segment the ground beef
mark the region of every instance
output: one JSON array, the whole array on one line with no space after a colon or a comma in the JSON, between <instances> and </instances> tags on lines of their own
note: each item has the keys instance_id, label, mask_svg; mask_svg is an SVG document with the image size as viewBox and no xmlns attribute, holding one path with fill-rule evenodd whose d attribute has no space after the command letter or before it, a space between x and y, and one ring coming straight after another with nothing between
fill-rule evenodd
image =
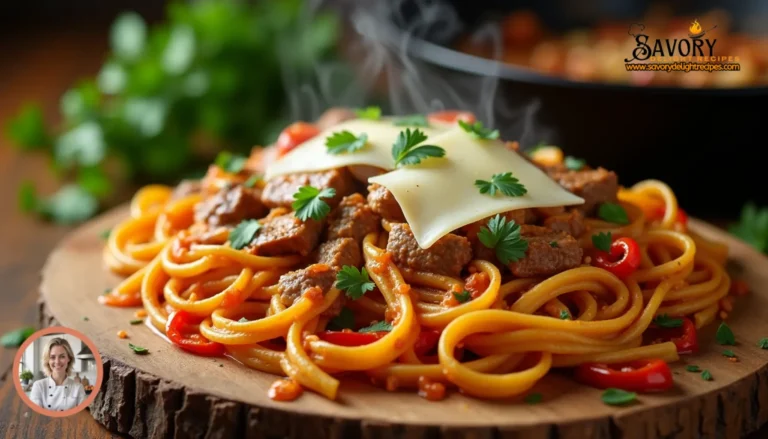
<instances>
[{"instance_id":1,"label":"ground beef","mask_svg":"<svg viewBox=\"0 0 768 439\"><path fill-rule=\"evenodd\" d=\"M278 288L280 295L281 302L286 306L290 306L308 289L314 287L321 288L323 295L327 294L336 281L336 270L326 265L321 264L317 264L298 270L292 271L281 276L278 282ZM321 315L329 318L338 315L344 305L345 297L343 292L334 303L325 311Z\"/></svg>"},{"instance_id":2,"label":"ground beef","mask_svg":"<svg viewBox=\"0 0 768 439\"><path fill-rule=\"evenodd\" d=\"M339 238L333 240L327 241L321 244L316 251L315 259L317 263L328 265L335 268L340 268L346 265L358 267L362 266L363 258L360 244L352 238Z\"/></svg>"},{"instance_id":3,"label":"ground beef","mask_svg":"<svg viewBox=\"0 0 768 439\"><path fill-rule=\"evenodd\" d=\"M226 187L221 189L213 195L198 203L195 209L195 220L201 222L206 222L213 226L227 225L236 224L245 219L254 218L262 218L267 212L267 208L261 203L260 199L261 191L256 188L247 188L241 185Z\"/></svg>"},{"instance_id":4,"label":"ground beef","mask_svg":"<svg viewBox=\"0 0 768 439\"><path fill-rule=\"evenodd\" d=\"M404 223L397 223L392 225L387 244L387 250L392 256L395 263L402 267L406 267L416 270L458 277L463 269L472 259L472 251L470 243L467 238L453 234L448 234L440 239L428 249L420 248L408 224Z\"/></svg>"},{"instance_id":5,"label":"ground beef","mask_svg":"<svg viewBox=\"0 0 768 439\"><path fill-rule=\"evenodd\" d=\"M593 214L599 204L607 202L616 202L618 190L618 178L616 174L603 168L576 171L566 170L558 167L545 169L551 177L567 190L585 199L585 203L576 207L588 216Z\"/></svg>"},{"instance_id":6,"label":"ground beef","mask_svg":"<svg viewBox=\"0 0 768 439\"><path fill-rule=\"evenodd\" d=\"M554 231L560 231L565 232L577 238L583 234L585 230L584 217L583 213L577 209L570 209L567 213L551 216L545 219L543 223L544 226Z\"/></svg>"},{"instance_id":7,"label":"ground beef","mask_svg":"<svg viewBox=\"0 0 768 439\"><path fill-rule=\"evenodd\" d=\"M405 218L401 208L397 202L393 194L385 187L374 183L368 186L368 195L367 200L372 210L383 218L395 222L401 222L405 221Z\"/></svg>"},{"instance_id":8,"label":"ground beef","mask_svg":"<svg viewBox=\"0 0 768 439\"><path fill-rule=\"evenodd\" d=\"M256 238L249 248L252 253L265 256L271 256L295 254L306 256L310 254L317 245L323 228L323 222L313 220L301 221L292 213L285 213L280 215L270 216L266 219Z\"/></svg>"},{"instance_id":9,"label":"ground beef","mask_svg":"<svg viewBox=\"0 0 768 439\"><path fill-rule=\"evenodd\" d=\"M354 191L354 179L346 168L339 168L321 172L289 174L275 177L266 182L262 195L262 202L268 207L290 207L294 200L293 196L300 187L308 185L319 189L334 188L337 194L332 198L322 199L332 207L335 207L343 197Z\"/></svg>"},{"instance_id":10,"label":"ground beef","mask_svg":"<svg viewBox=\"0 0 768 439\"><path fill-rule=\"evenodd\" d=\"M331 240L339 238L351 238L357 242L360 243L367 234L375 232L379 229L381 219L379 215L373 211L371 207L367 205L364 197L358 193L356 193L343 198L339 205L329 216L328 239Z\"/></svg>"},{"instance_id":11,"label":"ground beef","mask_svg":"<svg viewBox=\"0 0 768 439\"><path fill-rule=\"evenodd\" d=\"M549 276L580 265L582 260L583 251L574 237L565 232L557 232L544 227L526 225L521 228L521 235L528 243L528 248L525 257L515 262L510 262L509 267L513 274L518 277L530 277Z\"/></svg>"}]
</instances>

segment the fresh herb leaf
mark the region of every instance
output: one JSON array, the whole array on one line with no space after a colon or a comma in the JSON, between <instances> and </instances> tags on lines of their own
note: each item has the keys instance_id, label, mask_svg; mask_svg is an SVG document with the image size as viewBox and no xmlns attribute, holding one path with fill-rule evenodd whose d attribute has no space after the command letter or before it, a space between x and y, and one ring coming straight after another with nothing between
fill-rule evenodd
<instances>
[{"instance_id":1,"label":"fresh herb leaf","mask_svg":"<svg viewBox=\"0 0 768 439\"><path fill-rule=\"evenodd\" d=\"M14 118L9 120L6 125L6 134L21 150L32 150L48 146L51 141L46 131L42 109L39 104L33 103L27 103L21 108L19 113Z\"/></svg>"},{"instance_id":2,"label":"fresh herb leaf","mask_svg":"<svg viewBox=\"0 0 768 439\"><path fill-rule=\"evenodd\" d=\"M701 370L699 366L695 365L690 365L686 366L686 371L691 372L700 372Z\"/></svg>"},{"instance_id":3,"label":"fresh herb leaf","mask_svg":"<svg viewBox=\"0 0 768 439\"><path fill-rule=\"evenodd\" d=\"M667 314L663 314L654 318L653 323L660 327L667 328L675 328L682 327L683 323L683 319L679 318L670 318Z\"/></svg>"},{"instance_id":4,"label":"fresh herb leaf","mask_svg":"<svg viewBox=\"0 0 768 439\"><path fill-rule=\"evenodd\" d=\"M140 15L133 11L121 13L115 21L111 28L110 35L111 49L116 56L123 60L130 61L134 60L140 56L144 50L147 34L147 27L145 22Z\"/></svg>"},{"instance_id":5,"label":"fresh herb leaf","mask_svg":"<svg viewBox=\"0 0 768 439\"><path fill-rule=\"evenodd\" d=\"M393 327L391 324L385 321L380 321L361 329L357 332L362 333L376 332L385 331L391 331Z\"/></svg>"},{"instance_id":6,"label":"fresh herb leaf","mask_svg":"<svg viewBox=\"0 0 768 439\"><path fill-rule=\"evenodd\" d=\"M82 319L84 321L89 321L89 318L87 316L83 316Z\"/></svg>"},{"instance_id":7,"label":"fresh herb leaf","mask_svg":"<svg viewBox=\"0 0 768 439\"><path fill-rule=\"evenodd\" d=\"M527 190L525 186L519 183L518 179L512 176L512 172L505 172L507 173L495 174L493 175L491 181L480 180L476 180L474 184L479 188L481 194L488 194L491 196L495 196L498 191L505 195L513 197L521 196L526 194Z\"/></svg>"},{"instance_id":8,"label":"fresh herb leaf","mask_svg":"<svg viewBox=\"0 0 768 439\"><path fill-rule=\"evenodd\" d=\"M368 291L372 291L375 287L374 282L370 281L368 274L365 268L358 270L355 266L344 265L337 274L336 279L336 287L341 290L345 291L347 297L353 300L356 300L360 298Z\"/></svg>"},{"instance_id":9,"label":"fresh herb leaf","mask_svg":"<svg viewBox=\"0 0 768 439\"><path fill-rule=\"evenodd\" d=\"M248 219L240 222L230 233L229 239L232 248L238 250L243 248L252 242L257 233L262 227L261 223L254 219Z\"/></svg>"},{"instance_id":10,"label":"fresh herb leaf","mask_svg":"<svg viewBox=\"0 0 768 439\"><path fill-rule=\"evenodd\" d=\"M346 130L343 131L335 132L327 138L325 144L329 153L336 155L344 153L349 153L357 151L363 148L368 141L368 137L366 133L363 133L358 136L356 136L352 133Z\"/></svg>"},{"instance_id":11,"label":"fresh herb leaf","mask_svg":"<svg viewBox=\"0 0 768 439\"><path fill-rule=\"evenodd\" d=\"M524 402L531 405L540 403L542 401L543 397L541 393L531 393L524 398Z\"/></svg>"},{"instance_id":12,"label":"fresh herb leaf","mask_svg":"<svg viewBox=\"0 0 768 439\"><path fill-rule=\"evenodd\" d=\"M756 249L761 252L768 252L768 207L763 207L759 208L752 202L748 202L743 206L738 223L730 225L728 230L733 235L738 237Z\"/></svg>"},{"instance_id":13,"label":"fresh herb leaf","mask_svg":"<svg viewBox=\"0 0 768 439\"><path fill-rule=\"evenodd\" d=\"M708 370L703 370L701 373L701 378L707 381L711 381L713 378L711 372Z\"/></svg>"},{"instance_id":14,"label":"fresh herb leaf","mask_svg":"<svg viewBox=\"0 0 768 439\"><path fill-rule=\"evenodd\" d=\"M128 322L132 325L135 325L143 323L145 321L142 319L133 319Z\"/></svg>"},{"instance_id":15,"label":"fresh herb leaf","mask_svg":"<svg viewBox=\"0 0 768 439\"><path fill-rule=\"evenodd\" d=\"M372 120L379 120L381 116L382 112L380 107L374 106L370 106L363 109L356 109L355 112L358 118Z\"/></svg>"},{"instance_id":16,"label":"fresh herb leaf","mask_svg":"<svg viewBox=\"0 0 768 439\"><path fill-rule=\"evenodd\" d=\"M768 338L763 338L758 342L757 346L761 348L762 349L768 349Z\"/></svg>"},{"instance_id":17,"label":"fresh herb leaf","mask_svg":"<svg viewBox=\"0 0 768 439\"><path fill-rule=\"evenodd\" d=\"M621 205L613 203L601 203L598 209L598 217L608 222L619 224L629 224L629 219L626 210Z\"/></svg>"},{"instance_id":18,"label":"fresh herb leaf","mask_svg":"<svg viewBox=\"0 0 768 439\"><path fill-rule=\"evenodd\" d=\"M135 353L140 354L148 354L149 352L147 348L142 347L135 345L131 343L128 343L130 349L132 349Z\"/></svg>"},{"instance_id":19,"label":"fresh herb leaf","mask_svg":"<svg viewBox=\"0 0 768 439\"><path fill-rule=\"evenodd\" d=\"M611 388L607 388L602 394L602 400L605 404L612 405L624 405L636 400L637 396L636 392L629 392L621 389Z\"/></svg>"},{"instance_id":20,"label":"fresh herb leaf","mask_svg":"<svg viewBox=\"0 0 768 439\"><path fill-rule=\"evenodd\" d=\"M36 331L33 327L24 327L5 333L0 339L0 344L5 347L18 347L30 336Z\"/></svg>"},{"instance_id":21,"label":"fresh herb leaf","mask_svg":"<svg viewBox=\"0 0 768 439\"><path fill-rule=\"evenodd\" d=\"M456 300L460 303L464 303L470 300L471 298L471 294L469 291L463 290L463 291L459 293L453 292L453 295Z\"/></svg>"},{"instance_id":22,"label":"fresh herb leaf","mask_svg":"<svg viewBox=\"0 0 768 439\"><path fill-rule=\"evenodd\" d=\"M247 188L253 188L256 184L258 181L262 180L262 176L258 174L253 174L242 184Z\"/></svg>"},{"instance_id":23,"label":"fresh herb leaf","mask_svg":"<svg viewBox=\"0 0 768 439\"><path fill-rule=\"evenodd\" d=\"M428 139L427 137L419 128L413 131L408 129L400 132L392 148L392 155L394 159L396 168L402 165L412 165L419 164L421 161L430 157L443 157L445 154L445 150L439 146L431 145L418 145Z\"/></svg>"},{"instance_id":24,"label":"fresh herb leaf","mask_svg":"<svg viewBox=\"0 0 768 439\"><path fill-rule=\"evenodd\" d=\"M478 233L478 239L488 248L495 249L497 258L505 265L523 258L528 248L528 242L520 237L520 225L513 220L508 220L497 213L488 223L487 226L483 226Z\"/></svg>"},{"instance_id":25,"label":"fresh herb leaf","mask_svg":"<svg viewBox=\"0 0 768 439\"><path fill-rule=\"evenodd\" d=\"M18 190L18 205L20 210L26 213L39 211L40 201L37 196L34 183L30 181L25 181L20 186Z\"/></svg>"},{"instance_id":26,"label":"fresh herb leaf","mask_svg":"<svg viewBox=\"0 0 768 439\"><path fill-rule=\"evenodd\" d=\"M716 339L719 344L724 345L735 345L735 338L734 334L730 328L725 322L721 322L716 332Z\"/></svg>"},{"instance_id":27,"label":"fresh herb leaf","mask_svg":"<svg viewBox=\"0 0 768 439\"><path fill-rule=\"evenodd\" d=\"M106 288L103 292L102 294L105 295L111 294L112 290L111 288Z\"/></svg>"},{"instance_id":28,"label":"fresh herb leaf","mask_svg":"<svg viewBox=\"0 0 768 439\"><path fill-rule=\"evenodd\" d=\"M471 134L473 138L482 139L498 139L500 134L498 130L493 130L489 128L484 128L482 122L478 121L474 123L469 123L459 119L458 123L466 132Z\"/></svg>"},{"instance_id":29,"label":"fresh herb leaf","mask_svg":"<svg viewBox=\"0 0 768 439\"><path fill-rule=\"evenodd\" d=\"M94 196L79 186L73 184L69 184L64 186L52 196L42 201L39 206L39 212L46 217L51 219L58 223L67 225L77 223L89 218L98 211L98 202Z\"/></svg>"},{"instance_id":30,"label":"fresh herb leaf","mask_svg":"<svg viewBox=\"0 0 768 439\"><path fill-rule=\"evenodd\" d=\"M347 307L343 307L338 315L329 321L328 325L331 330L353 329L355 325L355 316L353 311Z\"/></svg>"},{"instance_id":31,"label":"fresh herb leaf","mask_svg":"<svg viewBox=\"0 0 768 439\"><path fill-rule=\"evenodd\" d=\"M294 201L291 206L295 211L295 216L304 222L310 218L316 220L320 220L327 216L331 209L329 205L322 198L332 198L337 194L334 188L325 188L321 190L311 186L303 186L293 195Z\"/></svg>"},{"instance_id":32,"label":"fresh herb leaf","mask_svg":"<svg viewBox=\"0 0 768 439\"><path fill-rule=\"evenodd\" d=\"M246 323L250 321L244 317L243 317L238 320L239 323Z\"/></svg>"},{"instance_id":33,"label":"fresh herb leaf","mask_svg":"<svg viewBox=\"0 0 768 439\"><path fill-rule=\"evenodd\" d=\"M612 242L612 237L610 232L604 233L606 232L601 232L597 234L592 236L592 242L595 248L609 253Z\"/></svg>"},{"instance_id":34,"label":"fresh herb leaf","mask_svg":"<svg viewBox=\"0 0 768 439\"><path fill-rule=\"evenodd\" d=\"M106 240L108 239L111 233L111 229L106 229L102 231L100 235L101 239Z\"/></svg>"},{"instance_id":35,"label":"fresh herb leaf","mask_svg":"<svg viewBox=\"0 0 768 439\"><path fill-rule=\"evenodd\" d=\"M732 358L736 357L736 354L732 351L727 349L722 351L722 355L727 357Z\"/></svg>"},{"instance_id":36,"label":"fresh herb leaf","mask_svg":"<svg viewBox=\"0 0 768 439\"><path fill-rule=\"evenodd\" d=\"M228 151L220 151L214 162L216 166L217 166L227 173L236 174L242 171L247 161L246 157L242 155L232 153Z\"/></svg>"},{"instance_id":37,"label":"fresh herb leaf","mask_svg":"<svg viewBox=\"0 0 768 439\"><path fill-rule=\"evenodd\" d=\"M566 156L564 159L564 164L567 169L577 171L582 169L586 164L585 160L581 159L571 156Z\"/></svg>"},{"instance_id":38,"label":"fresh herb leaf","mask_svg":"<svg viewBox=\"0 0 768 439\"><path fill-rule=\"evenodd\" d=\"M561 310L560 315L560 319L563 320L567 320L571 319L571 317L570 313L566 310Z\"/></svg>"},{"instance_id":39,"label":"fresh herb leaf","mask_svg":"<svg viewBox=\"0 0 768 439\"><path fill-rule=\"evenodd\" d=\"M394 123L394 125L399 126L408 126L425 127L429 127L428 120L425 115L419 114L412 115L397 119Z\"/></svg>"},{"instance_id":40,"label":"fresh herb leaf","mask_svg":"<svg viewBox=\"0 0 768 439\"><path fill-rule=\"evenodd\" d=\"M549 243L550 247L554 248L558 248L559 246L559 245L556 241L552 241Z\"/></svg>"}]
</instances>

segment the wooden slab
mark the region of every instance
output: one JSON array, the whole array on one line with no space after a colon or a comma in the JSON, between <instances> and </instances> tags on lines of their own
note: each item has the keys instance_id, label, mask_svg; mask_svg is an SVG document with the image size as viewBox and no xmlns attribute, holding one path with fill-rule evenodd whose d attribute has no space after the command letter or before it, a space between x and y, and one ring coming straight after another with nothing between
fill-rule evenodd
<instances>
[{"instance_id":1,"label":"wooden slab","mask_svg":"<svg viewBox=\"0 0 768 439\"><path fill-rule=\"evenodd\" d=\"M714 324L701 333L702 352L673 364L677 388L660 395L641 395L637 404L618 408L602 404L599 390L579 385L563 374L551 374L533 389L544 394L544 402L530 406L519 400L481 401L455 393L442 402L429 402L410 392L389 393L361 382L342 382L339 401L331 402L309 391L292 403L278 403L267 398L267 389L276 378L247 368L231 360L195 357L174 348L145 325L130 326L134 310L100 306L95 298L120 280L103 268L101 233L127 216L127 207L119 208L86 224L64 239L51 255L43 271L41 291L41 325L59 323L82 332L94 341L106 363L102 389L90 408L93 416L110 430L137 437L254 438L300 437L315 438L592 438L739 438L768 422L768 351L757 347L758 340L768 336L768 259L747 245L702 222L691 219L691 226L701 234L727 242L731 249L731 271L752 285L752 295L739 301L729 320L738 342L731 348L741 360L734 364L721 355L722 347L714 343ZM688 363L712 371L713 381L703 381L699 374L684 371ZM150 355L135 355L128 347L128 341L150 349ZM116 332L122 329L130 333L127 340L118 339Z\"/></svg>"}]
</instances>

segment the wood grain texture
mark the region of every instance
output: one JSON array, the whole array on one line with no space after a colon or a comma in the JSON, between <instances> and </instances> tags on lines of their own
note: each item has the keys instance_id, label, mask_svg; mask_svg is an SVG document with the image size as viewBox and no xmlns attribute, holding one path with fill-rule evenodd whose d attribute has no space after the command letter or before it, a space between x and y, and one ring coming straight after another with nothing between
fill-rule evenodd
<instances>
[{"instance_id":1,"label":"wood grain texture","mask_svg":"<svg viewBox=\"0 0 768 439\"><path fill-rule=\"evenodd\" d=\"M242 437L255 438L465 438L562 438L741 438L768 421L768 351L757 348L757 342L768 333L764 310L768 304L768 259L714 227L692 219L691 226L704 235L725 241L731 246L730 270L751 285L753 294L739 302L728 320L737 337L737 346L729 346L741 360L734 364L721 355L722 347L714 342L714 324L700 332L701 352L672 365L677 386L671 391L656 395L641 395L637 403L627 407L611 407L601 403L599 390L578 385L563 372L553 372L533 389L543 394L544 402L530 407L519 399L486 402L454 393L445 400L434 404L407 392L389 393L358 381L343 381L338 402L331 402L308 391L294 403L277 403L266 397L266 390L275 378L229 360L194 357L173 347L146 326L129 326L133 309L106 308L98 304L95 297L120 280L102 267L100 233L127 215L125 206L88 223L66 238L52 254L43 272L41 312L41 326L57 323L77 329L92 338L106 362L104 384L90 411L107 429L135 437L179 438L183 437L206 438ZM684 371L688 363L712 371L713 381L703 381L699 374ZM129 341L148 348L151 354L138 356L127 347ZM114 335L121 329L128 330L129 340L121 340Z\"/></svg>"}]
</instances>

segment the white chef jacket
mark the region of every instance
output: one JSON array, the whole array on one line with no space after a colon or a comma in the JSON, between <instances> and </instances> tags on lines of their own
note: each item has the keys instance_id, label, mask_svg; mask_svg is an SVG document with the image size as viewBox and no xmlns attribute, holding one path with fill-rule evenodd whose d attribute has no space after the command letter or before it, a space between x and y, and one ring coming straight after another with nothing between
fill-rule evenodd
<instances>
[{"instance_id":1,"label":"white chef jacket","mask_svg":"<svg viewBox=\"0 0 768 439\"><path fill-rule=\"evenodd\" d=\"M84 388L81 383L75 382L73 378L67 377L61 385L56 385L55 381L50 377L46 377L33 383L30 398L34 403L46 410L57 411L62 411L71 409L76 407L84 401L86 396Z\"/></svg>"}]
</instances>

